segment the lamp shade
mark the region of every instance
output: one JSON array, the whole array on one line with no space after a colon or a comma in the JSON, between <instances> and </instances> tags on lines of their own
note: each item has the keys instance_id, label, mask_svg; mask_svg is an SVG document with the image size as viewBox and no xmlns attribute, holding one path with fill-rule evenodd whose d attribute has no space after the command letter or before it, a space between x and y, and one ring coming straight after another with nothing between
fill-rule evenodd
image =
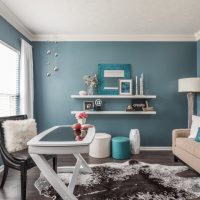
<instances>
[{"instance_id":1,"label":"lamp shade","mask_svg":"<svg viewBox=\"0 0 200 200\"><path fill-rule=\"evenodd\" d=\"M200 92L200 78L198 77L195 77L191 78L183 78L178 80L178 91L181 92Z\"/></svg>"}]
</instances>

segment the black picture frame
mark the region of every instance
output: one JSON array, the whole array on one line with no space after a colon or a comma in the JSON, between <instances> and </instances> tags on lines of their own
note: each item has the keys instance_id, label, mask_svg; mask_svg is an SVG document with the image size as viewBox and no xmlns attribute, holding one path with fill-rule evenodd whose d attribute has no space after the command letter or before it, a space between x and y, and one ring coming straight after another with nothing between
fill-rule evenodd
<instances>
[{"instance_id":1,"label":"black picture frame","mask_svg":"<svg viewBox=\"0 0 200 200\"><path fill-rule=\"evenodd\" d=\"M94 101L84 101L83 104L83 110L86 111L94 111Z\"/></svg>"}]
</instances>

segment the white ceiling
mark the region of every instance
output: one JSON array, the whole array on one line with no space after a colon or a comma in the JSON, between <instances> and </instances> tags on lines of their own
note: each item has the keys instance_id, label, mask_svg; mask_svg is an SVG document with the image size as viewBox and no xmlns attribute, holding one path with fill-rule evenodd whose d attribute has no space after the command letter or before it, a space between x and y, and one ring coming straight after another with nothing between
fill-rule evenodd
<instances>
[{"instance_id":1,"label":"white ceiling","mask_svg":"<svg viewBox=\"0 0 200 200\"><path fill-rule=\"evenodd\" d=\"M180 39L194 40L194 37L200 29L200 0L0 0L2 5L4 4L3 12L2 16L6 18L7 14L22 28L28 33L33 40L61 39L65 40L77 40L75 39L86 40L135 40L140 40L143 36L144 39L156 40L160 38L168 38L173 40ZM6 7L9 9L5 12Z\"/></svg>"}]
</instances>

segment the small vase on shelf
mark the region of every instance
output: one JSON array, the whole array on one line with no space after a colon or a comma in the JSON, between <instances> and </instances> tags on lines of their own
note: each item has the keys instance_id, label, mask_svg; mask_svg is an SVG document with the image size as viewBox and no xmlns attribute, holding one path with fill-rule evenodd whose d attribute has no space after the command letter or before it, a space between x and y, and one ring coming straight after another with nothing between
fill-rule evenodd
<instances>
[{"instance_id":1,"label":"small vase on shelf","mask_svg":"<svg viewBox=\"0 0 200 200\"><path fill-rule=\"evenodd\" d=\"M87 95L94 95L94 87L90 85L87 87Z\"/></svg>"}]
</instances>

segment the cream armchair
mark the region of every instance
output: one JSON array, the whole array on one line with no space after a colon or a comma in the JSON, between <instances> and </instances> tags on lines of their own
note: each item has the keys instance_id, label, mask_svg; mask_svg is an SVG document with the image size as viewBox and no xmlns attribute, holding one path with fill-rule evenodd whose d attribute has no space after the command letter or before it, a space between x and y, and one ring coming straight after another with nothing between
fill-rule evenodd
<instances>
[{"instance_id":1,"label":"cream armchair","mask_svg":"<svg viewBox=\"0 0 200 200\"><path fill-rule=\"evenodd\" d=\"M172 132L172 149L174 156L174 160L177 161L179 159L188 165L195 170L200 173L200 142L196 142L194 139L188 138L190 131L190 129L174 129Z\"/></svg>"}]
</instances>

